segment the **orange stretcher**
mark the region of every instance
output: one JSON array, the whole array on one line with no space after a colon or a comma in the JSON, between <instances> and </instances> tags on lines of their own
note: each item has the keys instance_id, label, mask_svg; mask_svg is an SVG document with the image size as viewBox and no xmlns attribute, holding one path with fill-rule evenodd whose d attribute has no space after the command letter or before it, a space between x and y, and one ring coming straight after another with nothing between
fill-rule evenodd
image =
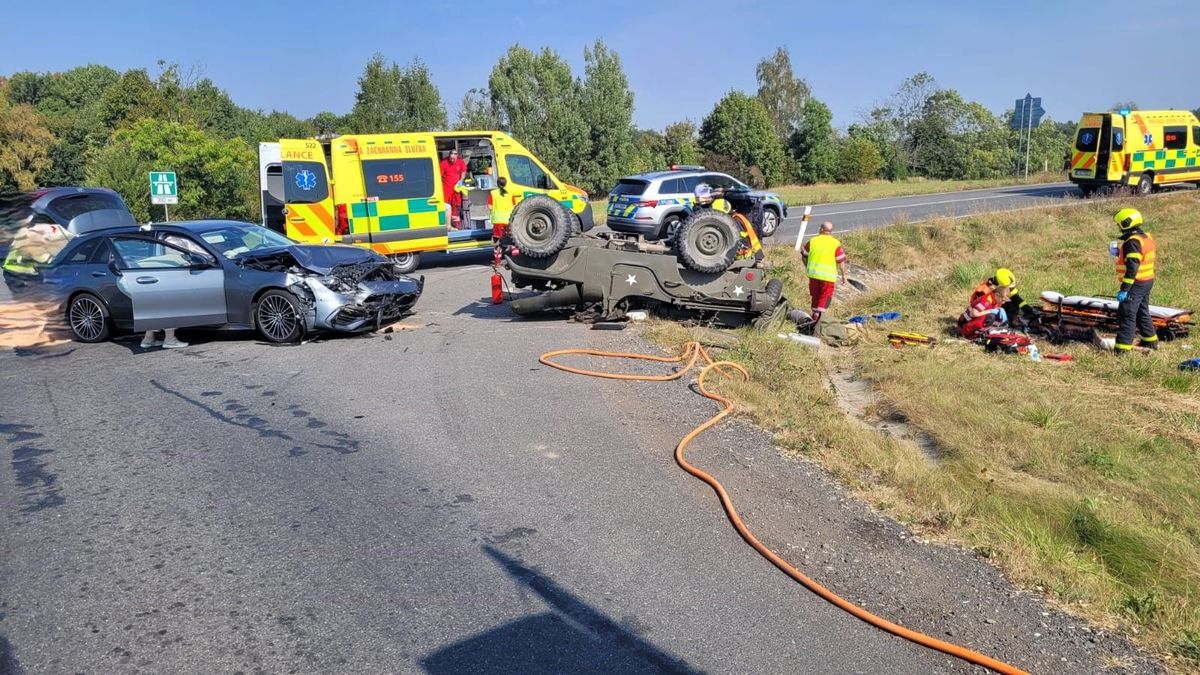
<instances>
[{"instance_id":1,"label":"orange stretcher","mask_svg":"<svg viewBox=\"0 0 1200 675\"><path fill-rule=\"evenodd\" d=\"M1111 331L1118 330L1117 309L1120 303L1114 298L1083 296L1066 296L1054 291L1044 291L1041 295L1042 324L1057 321L1061 324ZM1182 309L1152 305L1150 310L1159 338L1165 341L1188 336L1193 319L1193 310Z\"/></svg>"}]
</instances>

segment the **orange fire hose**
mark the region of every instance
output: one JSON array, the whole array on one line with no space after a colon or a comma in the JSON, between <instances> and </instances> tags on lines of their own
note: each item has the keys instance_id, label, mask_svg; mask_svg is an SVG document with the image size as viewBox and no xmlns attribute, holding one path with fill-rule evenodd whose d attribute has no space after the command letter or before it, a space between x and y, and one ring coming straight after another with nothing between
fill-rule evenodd
<instances>
[{"instance_id":1,"label":"orange fire hose","mask_svg":"<svg viewBox=\"0 0 1200 675\"><path fill-rule=\"evenodd\" d=\"M607 352L589 349L570 349L547 352L538 359L542 364L570 373L616 380L669 381L681 379L701 360L704 364L697 377L698 389L702 395L721 404L721 411L685 435L675 448L675 459L685 471L706 483L715 490L731 523L745 541L780 570L822 598L870 625L913 642L1006 675L1025 675L1025 671L985 655L904 627L871 613L833 593L792 566L756 538L741 520L726 490L714 477L690 464L685 460L685 449L694 439L732 413L734 406L732 400L706 389L705 378L714 370L729 378L734 371L746 382L750 376L742 365L727 361L714 361L700 343L692 341L687 343L682 353L676 357L661 357L642 354ZM684 364L672 373L663 375L612 373L582 369L555 363L552 359L568 355L578 355Z\"/></svg>"}]
</instances>

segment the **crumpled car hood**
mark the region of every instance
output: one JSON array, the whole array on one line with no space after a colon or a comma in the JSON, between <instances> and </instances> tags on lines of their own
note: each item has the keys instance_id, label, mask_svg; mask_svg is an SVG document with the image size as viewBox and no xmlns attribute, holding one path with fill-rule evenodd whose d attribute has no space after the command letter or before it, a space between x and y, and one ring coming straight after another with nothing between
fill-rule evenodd
<instances>
[{"instance_id":1,"label":"crumpled car hood","mask_svg":"<svg viewBox=\"0 0 1200 675\"><path fill-rule=\"evenodd\" d=\"M290 254L298 266L318 275L327 275L336 267L340 265L371 262L384 263L387 259L372 251L354 246L326 245L293 245L289 246L253 251L236 256L235 262L240 265L250 264L279 259L281 255Z\"/></svg>"}]
</instances>

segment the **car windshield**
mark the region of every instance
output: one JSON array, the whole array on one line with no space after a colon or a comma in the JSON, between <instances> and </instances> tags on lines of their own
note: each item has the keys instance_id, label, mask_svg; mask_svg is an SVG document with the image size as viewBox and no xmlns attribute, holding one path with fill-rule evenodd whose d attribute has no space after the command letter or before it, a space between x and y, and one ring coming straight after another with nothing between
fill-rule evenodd
<instances>
[{"instance_id":1,"label":"car windshield","mask_svg":"<svg viewBox=\"0 0 1200 675\"><path fill-rule=\"evenodd\" d=\"M261 226L248 226L244 227L228 227L209 230L200 233L199 237L228 259L232 259L239 255L256 250L274 248L293 245L295 242L280 234Z\"/></svg>"}]
</instances>

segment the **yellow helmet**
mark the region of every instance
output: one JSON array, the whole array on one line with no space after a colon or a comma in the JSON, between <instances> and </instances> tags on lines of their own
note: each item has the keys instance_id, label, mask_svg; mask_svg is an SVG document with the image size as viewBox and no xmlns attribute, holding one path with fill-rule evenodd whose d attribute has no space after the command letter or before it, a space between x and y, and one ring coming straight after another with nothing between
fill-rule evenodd
<instances>
[{"instance_id":1,"label":"yellow helmet","mask_svg":"<svg viewBox=\"0 0 1200 675\"><path fill-rule=\"evenodd\" d=\"M998 287L1015 287L1015 276L1012 271L1006 268L998 268L993 277Z\"/></svg>"},{"instance_id":2,"label":"yellow helmet","mask_svg":"<svg viewBox=\"0 0 1200 675\"><path fill-rule=\"evenodd\" d=\"M1143 224L1143 218L1138 210L1131 208L1125 208L1117 212L1114 217L1114 220L1122 231L1126 231L1134 228L1139 227Z\"/></svg>"}]
</instances>

